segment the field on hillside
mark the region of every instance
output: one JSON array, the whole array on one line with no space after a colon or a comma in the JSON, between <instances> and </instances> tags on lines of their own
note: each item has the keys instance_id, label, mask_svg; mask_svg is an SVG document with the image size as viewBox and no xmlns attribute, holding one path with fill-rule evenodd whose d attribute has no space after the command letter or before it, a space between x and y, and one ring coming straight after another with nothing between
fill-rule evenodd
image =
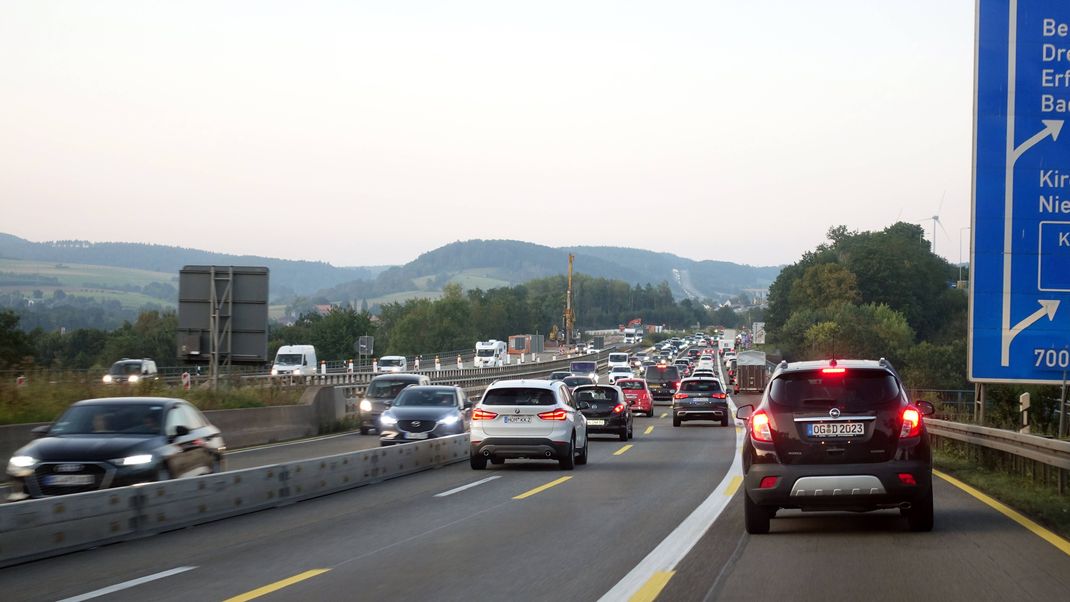
<instances>
[{"instance_id":1,"label":"field on hillside","mask_svg":"<svg viewBox=\"0 0 1070 602\"><path fill-rule=\"evenodd\" d=\"M61 288L87 288L87 283L92 288L107 288L129 286L141 287L155 282L169 283L177 287L178 273L173 274L136 269L94 265L54 263L12 259L0 259L0 273L4 273L5 278L0 278L0 283L4 282L7 276L12 274L25 275L37 275L57 279ZM4 288L17 288L23 290L37 288L31 284L23 285L4 286Z\"/></svg>"}]
</instances>

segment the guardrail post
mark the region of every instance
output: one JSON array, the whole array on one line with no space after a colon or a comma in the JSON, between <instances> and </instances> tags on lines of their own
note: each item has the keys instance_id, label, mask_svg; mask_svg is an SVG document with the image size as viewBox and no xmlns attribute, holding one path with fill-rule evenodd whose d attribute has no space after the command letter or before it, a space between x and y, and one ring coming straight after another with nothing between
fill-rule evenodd
<instances>
[{"instance_id":1,"label":"guardrail post","mask_svg":"<svg viewBox=\"0 0 1070 602\"><path fill-rule=\"evenodd\" d=\"M1030 393L1027 392L1020 395L1019 400L1022 425L1018 433L1026 434L1030 434L1029 416L1030 402Z\"/></svg>"},{"instance_id":2,"label":"guardrail post","mask_svg":"<svg viewBox=\"0 0 1070 602\"><path fill-rule=\"evenodd\" d=\"M417 356L414 359L414 370L419 372L420 368L420 358L421 357Z\"/></svg>"},{"instance_id":3,"label":"guardrail post","mask_svg":"<svg viewBox=\"0 0 1070 602\"><path fill-rule=\"evenodd\" d=\"M978 424L984 424L984 417L986 390L985 383L979 383L975 385L974 421Z\"/></svg>"}]
</instances>

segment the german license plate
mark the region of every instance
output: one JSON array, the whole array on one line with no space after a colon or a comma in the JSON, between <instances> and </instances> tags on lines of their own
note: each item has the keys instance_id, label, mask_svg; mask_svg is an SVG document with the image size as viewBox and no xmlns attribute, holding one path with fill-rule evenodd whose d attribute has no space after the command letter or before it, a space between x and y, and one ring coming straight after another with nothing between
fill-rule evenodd
<instances>
[{"instance_id":1,"label":"german license plate","mask_svg":"<svg viewBox=\"0 0 1070 602\"><path fill-rule=\"evenodd\" d=\"M527 424L531 423L531 416L509 416L507 415L503 417L503 423L510 424Z\"/></svg>"},{"instance_id":2,"label":"german license plate","mask_svg":"<svg viewBox=\"0 0 1070 602\"><path fill-rule=\"evenodd\" d=\"M634 394L627 394L625 395L626 399L636 399L638 395Z\"/></svg>"},{"instance_id":3,"label":"german license plate","mask_svg":"<svg viewBox=\"0 0 1070 602\"><path fill-rule=\"evenodd\" d=\"M96 478L92 475L49 475L44 478L45 485L56 486L84 486L94 484Z\"/></svg>"},{"instance_id":4,"label":"german license plate","mask_svg":"<svg viewBox=\"0 0 1070 602\"><path fill-rule=\"evenodd\" d=\"M864 424L857 422L833 422L829 423L808 423L807 428L807 435L813 437L840 437L859 436L864 435Z\"/></svg>"},{"instance_id":5,"label":"german license plate","mask_svg":"<svg viewBox=\"0 0 1070 602\"><path fill-rule=\"evenodd\" d=\"M604 419L588 419L586 423L590 426L603 426L607 423Z\"/></svg>"},{"instance_id":6,"label":"german license plate","mask_svg":"<svg viewBox=\"0 0 1070 602\"><path fill-rule=\"evenodd\" d=\"M405 435L406 439L428 439L428 433L424 432L418 433L406 433Z\"/></svg>"}]
</instances>

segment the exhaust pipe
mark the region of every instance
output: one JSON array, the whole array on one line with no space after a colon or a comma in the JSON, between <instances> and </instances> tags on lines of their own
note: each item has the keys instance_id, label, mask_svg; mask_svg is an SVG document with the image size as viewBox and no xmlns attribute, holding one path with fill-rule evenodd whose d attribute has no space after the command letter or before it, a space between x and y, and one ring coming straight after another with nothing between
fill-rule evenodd
<instances>
[{"instance_id":1,"label":"exhaust pipe","mask_svg":"<svg viewBox=\"0 0 1070 602\"><path fill-rule=\"evenodd\" d=\"M553 454L552 453L551 451L545 451L544 454L546 458L551 458Z\"/></svg>"},{"instance_id":2,"label":"exhaust pipe","mask_svg":"<svg viewBox=\"0 0 1070 602\"><path fill-rule=\"evenodd\" d=\"M485 449L482 453L483 456L488 458L491 456L491 452L489 450Z\"/></svg>"}]
</instances>

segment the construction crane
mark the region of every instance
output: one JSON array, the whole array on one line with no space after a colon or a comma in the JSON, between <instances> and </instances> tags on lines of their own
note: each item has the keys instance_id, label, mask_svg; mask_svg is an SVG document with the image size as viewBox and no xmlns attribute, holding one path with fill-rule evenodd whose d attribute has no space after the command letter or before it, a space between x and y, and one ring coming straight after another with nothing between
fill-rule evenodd
<instances>
[{"instance_id":1,"label":"construction crane","mask_svg":"<svg viewBox=\"0 0 1070 602\"><path fill-rule=\"evenodd\" d=\"M574 330L575 318L573 307L573 295L572 280L574 255L570 253L568 257L568 273L567 284L566 301L564 315L565 345L571 345Z\"/></svg>"}]
</instances>

